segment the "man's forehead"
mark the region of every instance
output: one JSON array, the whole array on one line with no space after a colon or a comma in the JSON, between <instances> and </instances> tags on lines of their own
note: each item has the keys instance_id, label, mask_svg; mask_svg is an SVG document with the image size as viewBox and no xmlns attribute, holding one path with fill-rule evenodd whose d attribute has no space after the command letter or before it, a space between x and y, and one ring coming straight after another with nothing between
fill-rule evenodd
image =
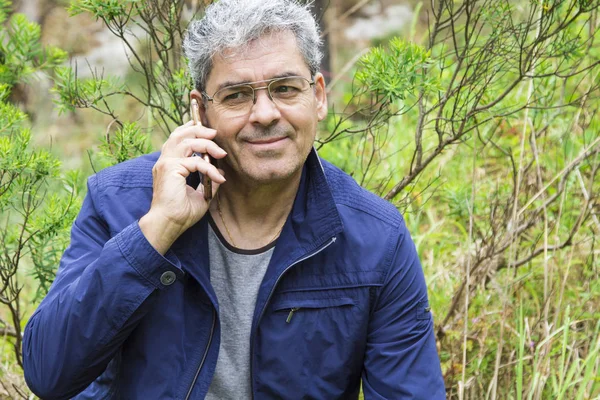
<instances>
[{"instance_id":1,"label":"man's forehead","mask_svg":"<svg viewBox=\"0 0 600 400\"><path fill-rule=\"evenodd\" d=\"M276 32L269 32L239 47L225 49L215 54L212 60L212 68L207 80L207 86L212 79L212 85L217 85L216 89L233 84L244 83L252 81L251 73L256 66L251 64L262 57L273 57L273 64L268 66L260 64L261 71L265 73L265 79L283 76L300 75L305 75L308 68L307 64L299 50L295 36L289 31L278 31ZM215 68L217 69L218 82L214 82ZM297 63L291 63L289 59L297 59ZM278 70L267 71L275 66ZM247 71L251 75L245 76ZM227 72L223 71L224 66Z\"/></svg>"},{"instance_id":2,"label":"man's forehead","mask_svg":"<svg viewBox=\"0 0 600 400\"><path fill-rule=\"evenodd\" d=\"M226 62L228 61L233 62L237 59L243 58L246 59L252 59L253 56L261 52L261 50L268 50L275 45L282 45L289 47L289 51L293 52L298 50L296 39L292 32L286 30L284 31L270 31L265 33L259 37L248 42L241 46L226 48L215 54L212 58L218 57Z\"/></svg>"}]
</instances>

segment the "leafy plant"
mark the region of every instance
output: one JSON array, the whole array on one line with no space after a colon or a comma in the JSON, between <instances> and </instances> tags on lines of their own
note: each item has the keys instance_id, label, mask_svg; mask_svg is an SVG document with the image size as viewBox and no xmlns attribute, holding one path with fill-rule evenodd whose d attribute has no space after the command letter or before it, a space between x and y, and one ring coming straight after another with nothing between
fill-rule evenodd
<instances>
[{"instance_id":1,"label":"leafy plant","mask_svg":"<svg viewBox=\"0 0 600 400\"><path fill-rule=\"evenodd\" d=\"M598 49L598 0L562 0L515 2L506 0L442 1L421 8L429 14L428 25L413 42L395 38L358 58L354 78L332 102L332 110L316 143L320 154L340 165L360 183L404 210L428 279L448 398L594 398L600 395L598 383L598 311L600 296L596 236L600 231L598 208L600 149L598 109L600 105L600 53ZM63 111L89 107L113 119L100 149L104 167L148 151L148 136L158 126L165 135L187 118L187 95L191 86L180 45L187 20L202 12L202 4L186 13L184 2L150 1L72 0L70 13L87 13L100 20L127 47L134 81L121 82L94 71L92 79L79 79L76 68L58 68L55 91ZM147 111L147 124L128 121L110 99L127 98ZM25 118L14 111L6 116L15 124Z\"/></svg>"},{"instance_id":2,"label":"leafy plant","mask_svg":"<svg viewBox=\"0 0 600 400\"><path fill-rule=\"evenodd\" d=\"M555 398L562 392L564 397L596 398L600 392L592 377L599 374L596 353L590 350L583 338L596 338L596 330L585 321L598 319L599 293L571 275L586 274L598 278L597 268L586 269L577 257L598 261L594 244L600 225L597 215L600 159L599 119L600 67L598 12L599 2L554 1L519 3L501 0L434 2L427 11L430 21L421 42L410 44L394 38L388 46L374 48L359 61L350 97L344 99L342 111L335 114L319 141L325 155L348 154L341 165L366 187L395 203L406 215L429 280L439 342L449 398ZM554 335L556 328L570 323L562 312L567 304L582 322L570 346L572 357L566 361L573 374L568 384L554 384L561 347ZM590 293L584 302L577 293Z\"/></svg>"},{"instance_id":3,"label":"leafy plant","mask_svg":"<svg viewBox=\"0 0 600 400\"><path fill-rule=\"evenodd\" d=\"M142 106L149 114L148 129L154 129L156 124L167 137L176 126L182 125L189 111L188 96L191 85L191 81L181 47L184 32L187 22L184 16L185 2L173 2L153 0L149 1L129 0L125 1L107 0L73 0L69 8L71 15L87 13L102 21L108 30L122 41L128 53L131 68L140 79L140 85L132 85L105 77L97 71L92 71L92 79L82 79L78 78L76 68L65 67L58 71L58 80L54 90L59 96L57 103L62 110L72 110L76 108L90 108L111 117L119 129L123 129L127 123L108 100L114 96L127 98ZM196 15L201 10L196 10L192 16Z\"/></svg>"},{"instance_id":4,"label":"leafy plant","mask_svg":"<svg viewBox=\"0 0 600 400\"><path fill-rule=\"evenodd\" d=\"M65 53L56 48L42 47L39 42L40 36L39 26L26 20L22 14L13 14L5 24L11 2L5 0L0 3L0 106L0 305L0 322L3 335L11 345L16 363L22 367L21 348L21 330L27 316L22 307L25 301L30 301L45 293L54 278L59 258L68 243L68 233L78 207L78 174L74 172L65 175L61 172L59 159L46 150L33 148L31 141L32 135L28 125L27 115L11 102L11 93L15 85L31 81L33 75L42 72L51 73L56 66L65 60ZM35 276L40 286L32 297L24 282L26 274ZM4 387L23 395L23 390L17 385L6 385L0 381Z\"/></svg>"}]
</instances>

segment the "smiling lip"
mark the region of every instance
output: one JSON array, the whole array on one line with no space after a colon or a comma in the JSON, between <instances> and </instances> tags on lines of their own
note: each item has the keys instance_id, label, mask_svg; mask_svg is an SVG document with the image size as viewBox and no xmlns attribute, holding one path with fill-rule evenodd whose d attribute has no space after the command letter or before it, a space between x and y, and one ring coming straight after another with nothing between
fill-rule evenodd
<instances>
[{"instance_id":1,"label":"smiling lip","mask_svg":"<svg viewBox=\"0 0 600 400\"><path fill-rule=\"evenodd\" d=\"M287 138L285 137L276 137L272 138L269 138L257 140L253 140L247 141L251 144L258 145L262 145L275 143L283 140Z\"/></svg>"}]
</instances>

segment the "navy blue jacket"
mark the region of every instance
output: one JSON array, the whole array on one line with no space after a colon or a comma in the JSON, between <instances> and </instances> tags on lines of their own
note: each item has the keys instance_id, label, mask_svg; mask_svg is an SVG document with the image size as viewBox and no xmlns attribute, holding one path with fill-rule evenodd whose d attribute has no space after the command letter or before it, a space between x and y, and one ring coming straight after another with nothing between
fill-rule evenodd
<instances>
[{"instance_id":1,"label":"navy blue jacket","mask_svg":"<svg viewBox=\"0 0 600 400\"><path fill-rule=\"evenodd\" d=\"M304 166L300 187L292 210L280 235L258 295L251 334L251 382L254 399L357 399L362 378L365 399L446 399L436 347L424 276L412 240L398 211L390 204L360 188L347 174L319 159L313 150ZM56 280L25 328L23 347L25 378L31 390L43 399L81 398L100 399L202 399L206 394L215 369L220 341L219 306L210 281L206 217L183 234L164 257L154 250L141 232L137 222L149 209L152 196L152 168L159 155L155 153L104 170L88 179L88 193L72 231L71 242L62 259ZM297 309L289 323L285 322L292 308Z\"/></svg>"}]
</instances>

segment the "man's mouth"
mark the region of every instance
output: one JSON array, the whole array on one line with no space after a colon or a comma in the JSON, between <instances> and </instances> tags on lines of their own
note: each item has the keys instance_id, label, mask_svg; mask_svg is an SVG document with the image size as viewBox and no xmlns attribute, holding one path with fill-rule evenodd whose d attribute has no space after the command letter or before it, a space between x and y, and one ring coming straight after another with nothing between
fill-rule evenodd
<instances>
[{"instance_id":1,"label":"man's mouth","mask_svg":"<svg viewBox=\"0 0 600 400\"><path fill-rule=\"evenodd\" d=\"M257 139L247 140L250 144L254 144L258 145L265 144L269 144L278 142L287 138L284 136L280 137L276 137L262 138Z\"/></svg>"}]
</instances>

